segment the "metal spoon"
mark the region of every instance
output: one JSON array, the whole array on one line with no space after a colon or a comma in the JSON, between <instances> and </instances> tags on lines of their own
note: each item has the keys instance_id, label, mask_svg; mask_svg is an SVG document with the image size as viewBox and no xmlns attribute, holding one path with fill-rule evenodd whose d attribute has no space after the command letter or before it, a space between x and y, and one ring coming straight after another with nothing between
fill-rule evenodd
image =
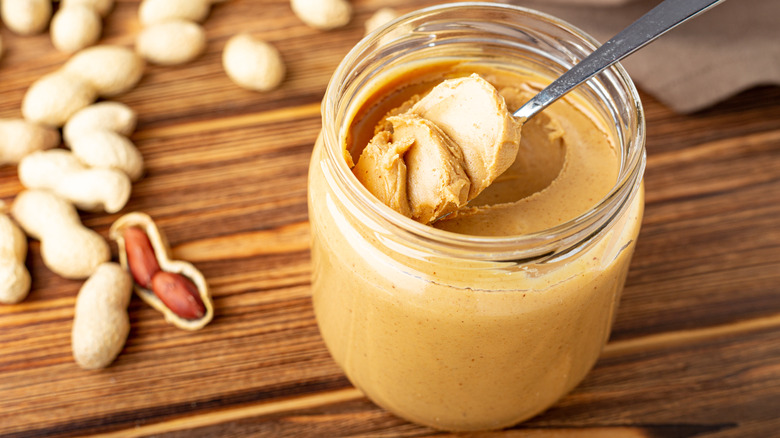
<instances>
[{"instance_id":1,"label":"metal spoon","mask_svg":"<svg viewBox=\"0 0 780 438\"><path fill-rule=\"evenodd\" d=\"M671 29L721 3L726 0L665 0L616 35L554 81L516 111L513 116L519 118L523 123L540 112L565 94L610 66L648 44ZM449 216L451 212L434 219L432 223Z\"/></svg>"},{"instance_id":2,"label":"metal spoon","mask_svg":"<svg viewBox=\"0 0 780 438\"><path fill-rule=\"evenodd\" d=\"M721 3L726 0L666 0L638 19L558 78L535 96L514 113L514 117L529 119L580 84L586 81L610 66L641 48L678 25Z\"/></svg>"}]
</instances>

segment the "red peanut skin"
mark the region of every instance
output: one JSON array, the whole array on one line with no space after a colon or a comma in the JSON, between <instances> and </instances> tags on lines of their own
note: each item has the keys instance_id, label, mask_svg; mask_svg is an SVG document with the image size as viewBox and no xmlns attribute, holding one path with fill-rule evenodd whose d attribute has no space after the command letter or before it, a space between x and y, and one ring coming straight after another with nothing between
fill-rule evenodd
<instances>
[{"instance_id":1,"label":"red peanut skin","mask_svg":"<svg viewBox=\"0 0 780 438\"><path fill-rule=\"evenodd\" d=\"M152 288L152 279L155 274L161 270L157 260L151 243L146 233L138 227L133 226L125 229L123 234L128 265L128 267L134 279L137 284L148 289Z\"/></svg>"},{"instance_id":2,"label":"red peanut skin","mask_svg":"<svg viewBox=\"0 0 780 438\"><path fill-rule=\"evenodd\" d=\"M160 300L174 313L180 317L186 319L199 319L205 315L206 310L195 285L186 277L180 274L162 271L159 271L153 276L151 289Z\"/></svg>"}]
</instances>

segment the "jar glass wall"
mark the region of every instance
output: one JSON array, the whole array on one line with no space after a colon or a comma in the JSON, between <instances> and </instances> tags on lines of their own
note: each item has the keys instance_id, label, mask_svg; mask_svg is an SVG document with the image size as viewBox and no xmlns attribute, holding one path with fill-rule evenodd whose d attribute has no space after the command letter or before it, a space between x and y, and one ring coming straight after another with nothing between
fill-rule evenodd
<instances>
[{"instance_id":1,"label":"jar glass wall","mask_svg":"<svg viewBox=\"0 0 780 438\"><path fill-rule=\"evenodd\" d=\"M408 77L435 63L456 63L466 72L469 68L502 70L534 86L541 87L593 51L596 42L575 28L552 17L518 7L483 3L462 3L435 7L409 14L365 38L347 56L333 76L323 103L323 129L313 152L309 176L309 212L312 232L313 302L320 331L331 354L351 381L374 402L404 418L437 428L452 430L481 430L508 427L541 412L579 383L595 362L608 337L640 225L643 210L642 175L644 167L644 118L635 88L621 66L611 68L579 88L570 98L610 139L618 154L615 185L588 210L553 227L521 235L489 237L452 233L417 223L381 204L353 176L347 163L360 151L344 149L358 111L374 95L405 84L392 78Z\"/></svg>"}]
</instances>

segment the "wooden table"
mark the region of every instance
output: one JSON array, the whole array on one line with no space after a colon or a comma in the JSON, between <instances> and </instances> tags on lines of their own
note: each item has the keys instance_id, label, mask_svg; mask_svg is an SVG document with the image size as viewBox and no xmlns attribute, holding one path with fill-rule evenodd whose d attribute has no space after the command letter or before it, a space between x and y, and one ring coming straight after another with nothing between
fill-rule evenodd
<instances>
[{"instance_id":1,"label":"wooden table","mask_svg":"<svg viewBox=\"0 0 780 438\"><path fill-rule=\"evenodd\" d=\"M159 314L135 297L130 306L131 332L123 352L109 368L95 372L81 370L71 359L70 336L75 296L82 283L58 278L42 265L38 242L31 242L27 262L35 285L22 304L0 307L0 435L11 437L107 435L112 436L410 436L448 435L405 422L373 405L352 387L329 356L318 333L311 306L306 189L308 159L320 125L319 104L332 70L363 33L363 21L382 4L375 0L355 1L356 17L347 28L324 33L307 28L292 14L287 0L236 0L215 6L207 23L208 51L193 63L178 67L148 67L139 87L117 99L139 112L139 126L132 138L145 156L147 171L123 212L140 210L151 214L169 237L176 257L196 263L211 283L218 316L204 330L190 334L165 323ZM539 417L498 435L542 437L771 437L780 432L780 88L766 87L745 92L709 110L689 116L674 114L647 94L642 95L647 112L647 206L643 227L611 341L594 370L577 389ZM275 43L288 63L288 76L280 90L262 94L239 89L224 75L219 58L226 39L245 30ZM0 117L18 117L21 99L30 82L61 65L68 57L53 50L47 35L23 38L1 30L7 53L0 61ZM136 1L120 1L106 23L103 41L131 46L138 30ZM22 189L13 166L0 167L0 197L8 203ZM104 235L119 214L82 214L85 224ZM399 0L391 3L406 12L421 3Z\"/></svg>"}]
</instances>

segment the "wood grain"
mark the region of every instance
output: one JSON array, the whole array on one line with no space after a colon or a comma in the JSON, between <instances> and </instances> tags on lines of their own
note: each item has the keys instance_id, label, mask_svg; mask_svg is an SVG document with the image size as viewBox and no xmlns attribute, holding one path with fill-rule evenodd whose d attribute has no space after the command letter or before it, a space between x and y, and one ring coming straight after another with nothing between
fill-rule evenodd
<instances>
[{"instance_id":1,"label":"wood grain","mask_svg":"<svg viewBox=\"0 0 780 438\"><path fill-rule=\"evenodd\" d=\"M134 297L130 307L131 335L118 360L106 370L90 373L76 367L69 352L74 299L81 283L57 278L42 265L38 242L32 242L26 262L35 284L25 303L0 307L0 437L74 436L354 436L395 437L452 436L402 421L372 404L350 385L328 354L317 331L310 300L306 179L311 149L319 129L319 105L332 70L363 34L362 23L378 7L390 5L406 12L431 2L355 0L356 17L347 28L325 33L307 28L292 14L287 0L235 0L215 5L205 25L208 37L207 53L181 68L149 66L138 88L118 98L140 113L138 131L131 137L143 153L148 169L123 212L139 210L151 214L172 241L174 256L194 262L210 281L217 311L214 322L198 333L183 332L165 323L159 314ZM780 117L780 88L764 86L742 93L706 111L687 116L674 114L650 96L642 94L647 114L647 205L644 223L611 340L595 369L577 389L542 415L512 429L482 436L533 437L771 437L780 431ZM280 89L262 94L239 89L223 74L219 56L228 37L245 30L276 44L288 65L288 76ZM55 51L46 35L23 38L1 29L7 52L0 60L0 117L18 117L22 95L36 78L59 67L68 57ZM131 46L138 29L136 1L120 1L107 19L102 42ZM8 202L22 189L13 166L0 167L0 198ZM83 222L104 235L118 215L82 214Z\"/></svg>"}]
</instances>

